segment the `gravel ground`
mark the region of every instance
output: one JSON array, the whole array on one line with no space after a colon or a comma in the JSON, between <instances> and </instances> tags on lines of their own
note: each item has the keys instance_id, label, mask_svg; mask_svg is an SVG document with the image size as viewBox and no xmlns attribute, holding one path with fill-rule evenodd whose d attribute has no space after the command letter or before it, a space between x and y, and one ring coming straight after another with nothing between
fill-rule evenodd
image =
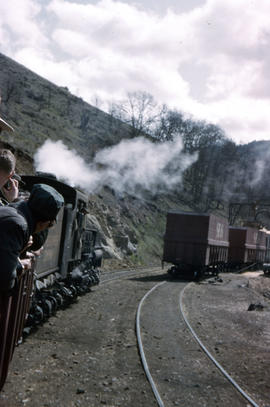
<instances>
[{"instance_id":1,"label":"gravel ground","mask_svg":"<svg viewBox=\"0 0 270 407\"><path fill-rule=\"evenodd\" d=\"M91 292L67 309L59 312L29 337L15 351L8 378L0 397L0 406L11 407L23 406L30 407L71 407L78 406L87 407L108 406L137 407L144 406L149 407L157 405L143 371L138 353L135 331L135 319L138 303L145 293L158 282L168 279L161 269L140 271L135 277L112 281L94 288ZM199 284L192 283L185 289L184 308L192 325L202 340L225 368L256 401L260 407L270 407L269 391L270 333L270 279L254 273L243 275L222 275L223 282L205 281ZM248 406L247 402L238 395L216 370L192 338L178 315L178 293L185 284L180 282L167 282L154 291L143 306L141 319L143 340L147 359L166 406L184 405L195 406ZM251 303L263 305L261 310L246 311Z\"/></svg>"},{"instance_id":2,"label":"gravel ground","mask_svg":"<svg viewBox=\"0 0 270 407\"><path fill-rule=\"evenodd\" d=\"M261 273L251 272L239 275L231 274L222 275L222 282L206 281L199 284L192 283L185 291L184 302L186 311L189 321L199 337L216 359L248 394L253 398L260 407L270 407L270 386L269 381L270 369L270 279ZM247 311L252 303L256 306L254 310Z\"/></svg>"},{"instance_id":3,"label":"gravel ground","mask_svg":"<svg viewBox=\"0 0 270 407\"><path fill-rule=\"evenodd\" d=\"M179 308L179 294L187 284L172 282L158 287L144 305L142 320L144 336L143 341L147 358L153 378L157 386L162 399L166 407L180 406L199 407L214 407L218 406L227 407L242 407L248 405L243 399L220 373L195 341L181 316ZM158 310L153 316L153 309Z\"/></svg>"}]
</instances>

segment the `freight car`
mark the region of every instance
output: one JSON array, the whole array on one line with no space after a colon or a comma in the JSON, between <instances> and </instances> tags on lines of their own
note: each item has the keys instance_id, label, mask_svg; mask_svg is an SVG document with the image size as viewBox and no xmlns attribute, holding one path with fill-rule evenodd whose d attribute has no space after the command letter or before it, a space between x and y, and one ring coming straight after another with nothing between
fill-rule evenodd
<instances>
[{"instance_id":1,"label":"freight car","mask_svg":"<svg viewBox=\"0 0 270 407\"><path fill-rule=\"evenodd\" d=\"M99 270L102 258L102 251L97 230L86 228L86 222L88 198L85 194L47 174L40 174L36 176L23 176L24 188L23 195L28 195L34 184L47 184L53 187L64 197L65 204L58 215L56 225L50 229L43 249L38 256L32 269L18 275L18 283L12 293L0 294L0 391L5 383L9 365L15 346L20 340L23 330L28 331L41 322L45 320L59 308L63 307L74 301L77 296L90 290L91 286L99 283Z\"/></svg>"},{"instance_id":2,"label":"freight car","mask_svg":"<svg viewBox=\"0 0 270 407\"><path fill-rule=\"evenodd\" d=\"M261 267L265 260L266 254L266 232L262 230L258 230L258 236L256 246L256 255L257 267L261 268Z\"/></svg>"},{"instance_id":3,"label":"freight car","mask_svg":"<svg viewBox=\"0 0 270 407\"><path fill-rule=\"evenodd\" d=\"M265 246L266 246L265 256L262 269L263 269L265 275L270 275L270 232L266 232Z\"/></svg>"},{"instance_id":4,"label":"freight car","mask_svg":"<svg viewBox=\"0 0 270 407\"><path fill-rule=\"evenodd\" d=\"M229 227L229 244L228 265L228 269L233 270L238 270L250 268L261 268L265 258L266 252L266 233L263 231L253 227Z\"/></svg>"},{"instance_id":5,"label":"freight car","mask_svg":"<svg viewBox=\"0 0 270 407\"><path fill-rule=\"evenodd\" d=\"M173 276L179 276L189 279L198 279L207 275L216 275L223 270L228 258L228 251L229 243L228 238L229 228L227 219L212 214L172 211L167 214L167 219L166 230L164 238L163 262L171 263L174 265L167 272Z\"/></svg>"}]
</instances>

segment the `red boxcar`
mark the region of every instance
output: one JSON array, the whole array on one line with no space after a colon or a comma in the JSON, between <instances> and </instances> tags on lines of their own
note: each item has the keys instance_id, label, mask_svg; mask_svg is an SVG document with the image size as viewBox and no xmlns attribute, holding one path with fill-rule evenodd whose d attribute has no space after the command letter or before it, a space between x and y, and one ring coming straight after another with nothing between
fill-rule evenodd
<instances>
[{"instance_id":1,"label":"red boxcar","mask_svg":"<svg viewBox=\"0 0 270 407\"><path fill-rule=\"evenodd\" d=\"M270 273L270 233L268 230L266 233L266 248L264 261L263 266L263 270L265 274L269 275Z\"/></svg>"},{"instance_id":2,"label":"red boxcar","mask_svg":"<svg viewBox=\"0 0 270 407\"><path fill-rule=\"evenodd\" d=\"M266 233L266 250L264 262L266 263L270 263L270 233L268 230Z\"/></svg>"},{"instance_id":3,"label":"red boxcar","mask_svg":"<svg viewBox=\"0 0 270 407\"><path fill-rule=\"evenodd\" d=\"M267 234L265 231L259 230L258 232L258 236L256 248L256 259L259 264L260 262L260 266L265 260L266 252L266 238Z\"/></svg>"},{"instance_id":4,"label":"red boxcar","mask_svg":"<svg viewBox=\"0 0 270 407\"><path fill-rule=\"evenodd\" d=\"M246 265L250 265L264 262L266 251L266 233L255 228L249 227L229 227L229 242L230 242L228 259L229 263L235 267L245 267Z\"/></svg>"},{"instance_id":5,"label":"red boxcar","mask_svg":"<svg viewBox=\"0 0 270 407\"><path fill-rule=\"evenodd\" d=\"M167 219L166 230L164 238L164 244L163 261L174 264L179 272L184 271L188 271L191 275L199 270L203 271L216 270L212 267L227 261L228 255L228 232L229 228L227 219L211 214L206 214L187 212L172 211L167 214Z\"/></svg>"}]
</instances>

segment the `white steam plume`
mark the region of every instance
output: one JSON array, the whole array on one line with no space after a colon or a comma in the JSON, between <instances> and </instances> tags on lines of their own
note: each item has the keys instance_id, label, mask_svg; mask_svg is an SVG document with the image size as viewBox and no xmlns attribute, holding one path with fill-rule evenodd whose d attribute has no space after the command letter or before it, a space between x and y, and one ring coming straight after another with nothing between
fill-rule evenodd
<instances>
[{"instance_id":1,"label":"white steam plume","mask_svg":"<svg viewBox=\"0 0 270 407\"><path fill-rule=\"evenodd\" d=\"M133 194L137 194L145 190L149 191L153 193L162 192L172 189L177 184L181 183L183 171L198 159L196 154L191 155L183 153L183 146L182 139L179 137L173 141L160 143L154 143L144 137L139 137L134 139L122 140L119 144L102 150L98 152L90 164L86 164L84 160L74 151L70 150L60 141L54 142L48 139L35 155L35 165L37 170L52 173L72 186L78 186L90 193L95 193L101 188L106 185L114 189L116 193L122 195L126 193Z\"/></svg>"}]
</instances>

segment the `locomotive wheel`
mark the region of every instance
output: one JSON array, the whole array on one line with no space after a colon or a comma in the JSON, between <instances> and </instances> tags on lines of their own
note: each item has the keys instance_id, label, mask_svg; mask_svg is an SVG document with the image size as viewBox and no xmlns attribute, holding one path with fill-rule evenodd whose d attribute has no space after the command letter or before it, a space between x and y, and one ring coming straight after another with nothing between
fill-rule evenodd
<instances>
[{"instance_id":1,"label":"locomotive wheel","mask_svg":"<svg viewBox=\"0 0 270 407\"><path fill-rule=\"evenodd\" d=\"M42 307L44 311L44 316L45 318L49 318L52 315L53 311L53 304L49 299L45 299L42 304Z\"/></svg>"},{"instance_id":2,"label":"locomotive wheel","mask_svg":"<svg viewBox=\"0 0 270 407\"><path fill-rule=\"evenodd\" d=\"M43 309L38 305L36 305L34 311L33 320L33 324L34 326L38 325L44 320L44 316Z\"/></svg>"},{"instance_id":3,"label":"locomotive wheel","mask_svg":"<svg viewBox=\"0 0 270 407\"><path fill-rule=\"evenodd\" d=\"M54 291L53 294L57 302L58 309L59 308L61 308L63 306L64 302L63 296L58 292L56 291Z\"/></svg>"}]
</instances>

